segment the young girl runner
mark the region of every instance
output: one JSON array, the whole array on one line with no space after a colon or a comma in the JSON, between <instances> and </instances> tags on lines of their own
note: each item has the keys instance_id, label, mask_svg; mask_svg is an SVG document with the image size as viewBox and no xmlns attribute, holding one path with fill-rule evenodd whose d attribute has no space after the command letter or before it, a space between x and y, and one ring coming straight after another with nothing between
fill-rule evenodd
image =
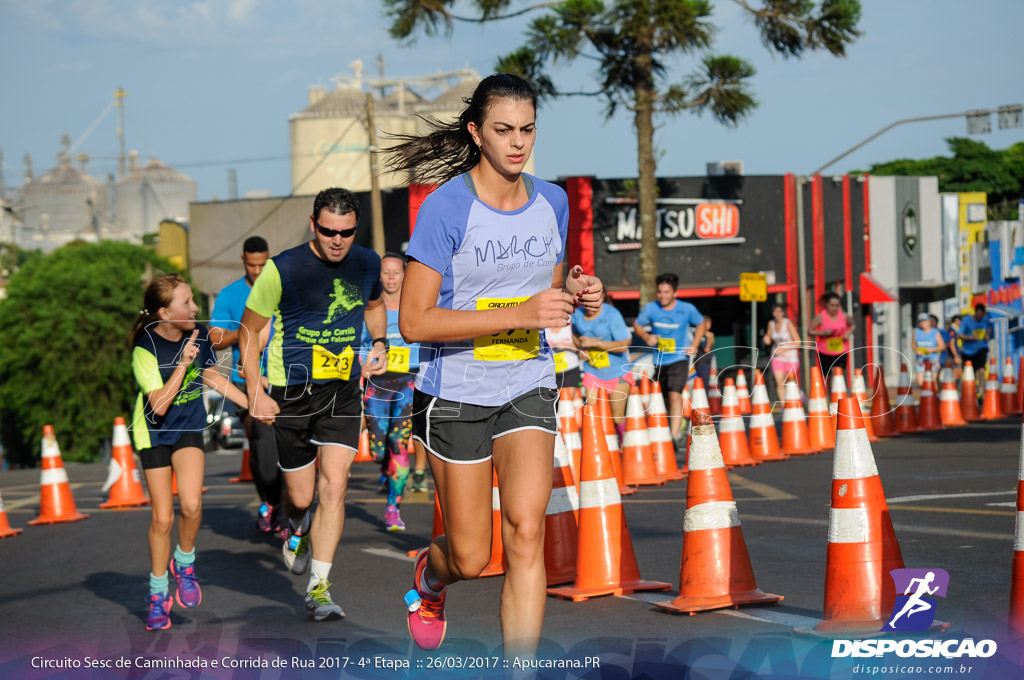
<instances>
[{"instance_id":1,"label":"young girl runner","mask_svg":"<svg viewBox=\"0 0 1024 680\"><path fill-rule=\"evenodd\" d=\"M422 203L407 253L409 260L401 297L400 330L408 342L422 342L413 411L413 437L426 447L446 530L415 558L413 589L406 595L412 639L423 649L436 649L444 640L446 586L460 580L476 578L490 560L492 485L492 465L498 480L502 519L501 533L507 564L499 613L506 655L535 654L543 622L546 583L543 553L545 512L551 490L554 440L556 434L554 362L542 328L569 324L575 301L595 311L600 304L601 282L574 267L567 279L563 270L569 205L564 190L524 173L535 139L536 92L530 83L513 75L495 74L482 80L458 120L449 126L433 120L434 131L423 137L407 136L390 151L390 169L411 173L419 181L443 184Z\"/></svg>"},{"instance_id":2,"label":"young girl runner","mask_svg":"<svg viewBox=\"0 0 1024 680\"><path fill-rule=\"evenodd\" d=\"M216 361L207 327L195 322L197 309L190 286L179 274L157 276L149 283L144 296L144 306L130 331L133 373L140 388L132 421L133 438L145 473L152 505L152 519L148 534L151 567L146 626L148 630L166 629L171 625L169 617L172 601L168 585L168 568L176 580L176 598L180 607L196 607L202 598L195 569L195 540L201 518L201 490L204 473L203 429L207 426L203 394L204 385L210 386L243 408L247 408L247 397L215 368ZM171 560L170 537L174 516L172 488L172 470L177 476L180 504L179 541Z\"/></svg>"}]
</instances>

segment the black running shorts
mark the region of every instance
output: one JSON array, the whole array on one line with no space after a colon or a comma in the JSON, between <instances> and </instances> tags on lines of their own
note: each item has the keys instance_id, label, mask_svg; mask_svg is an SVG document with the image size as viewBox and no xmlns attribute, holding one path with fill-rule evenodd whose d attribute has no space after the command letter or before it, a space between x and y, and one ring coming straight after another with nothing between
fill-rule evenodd
<instances>
[{"instance_id":1,"label":"black running shorts","mask_svg":"<svg viewBox=\"0 0 1024 680\"><path fill-rule=\"evenodd\" d=\"M675 392L681 394L685 388L689 374L690 364L690 359L689 358L670 364L658 367L658 379L663 393Z\"/></svg>"},{"instance_id":2,"label":"black running shorts","mask_svg":"<svg viewBox=\"0 0 1024 680\"><path fill-rule=\"evenodd\" d=\"M538 430L554 434L558 432L555 410L558 391L548 388L537 388L500 406L486 407L445 400L415 391L413 405L413 439L420 441L431 454L444 461L459 464L481 463L491 458L492 441L504 435L523 430Z\"/></svg>"},{"instance_id":3,"label":"black running shorts","mask_svg":"<svg viewBox=\"0 0 1024 680\"><path fill-rule=\"evenodd\" d=\"M357 451L361 427L362 409L362 394L358 382L337 380L326 383L284 387L272 386L269 394L278 404L280 411L274 422L274 429L281 469L287 472L302 469L314 463L319 446L339 446Z\"/></svg>"},{"instance_id":4,"label":"black running shorts","mask_svg":"<svg viewBox=\"0 0 1024 680\"><path fill-rule=\"evenodd\" d=\"M171 466L173 453L185 448L197 448L205 452L203 436L202 432L186 432L173 444L160 445L138 451L143 469L153 469Z\"/></svg>"}]
</instances>

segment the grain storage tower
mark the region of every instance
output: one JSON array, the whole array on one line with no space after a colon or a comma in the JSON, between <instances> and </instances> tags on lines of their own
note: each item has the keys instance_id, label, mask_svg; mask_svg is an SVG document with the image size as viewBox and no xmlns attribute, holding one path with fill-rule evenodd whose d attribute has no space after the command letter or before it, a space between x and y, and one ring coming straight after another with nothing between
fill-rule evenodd
<instances>
[{"instance_id":1,"label":"grain storage tower","mask_svg":"<svg viewBox=\"0 0 1024 680\"><path fill-rule=\"evenodd\" d=\"M82 155L83 167L78 169L71 164L68 152L69 140L64 141L65 150L58 155L59 164L45 173L27 182L22 189L22 225L17 240L20 247L36 248L49 252L75 239L80 239L94 242L109 237L108 184L86 172L84 165L88 158Z\"/></svg>"},{"instance_id":2,"label":"grain storage tower","mask_svg":"<svg viewBox=\"0 0 1024 680\"><path fill-rule=\"evenodd\" d=\"M187 220L189 215L189 203L197 199L197 181L152 157L148 164L134 170L117 182L115 219L118 230L136 235L141 239L142 235L158 232L161 220Z\"/></svg>"}]
</instances>

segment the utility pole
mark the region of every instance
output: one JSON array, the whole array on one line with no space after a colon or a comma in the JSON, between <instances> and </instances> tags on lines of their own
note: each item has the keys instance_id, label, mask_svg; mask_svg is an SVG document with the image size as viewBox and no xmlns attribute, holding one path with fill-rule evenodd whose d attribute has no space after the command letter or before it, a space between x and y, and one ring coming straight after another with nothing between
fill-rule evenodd
<instances>
[{"instance_id":1,"label":"utility pole","mask_svg":"<svg viewBox=\"0 0 1024 680\"><path fill-rule=\"evenodd\" d=\"M374 105L372 92L366 92L366 100L368 131L368 153L370 165L371 194L372 232L373 249L382 257L385 253L385 239L382 210L382 202L378 180L377 145L374 112Z\"/></svg>"},{"instance_id":2,"label":"utility pole","mask_svg":"<svg viewBox=\"0 0 1024 680\"><path fill-rule=\"evenodd\" d=\"M122 178L125 174L126 166L126 150L124 128L124 115L123 100L128 96L128 92L119 87L114 91L115 102L118 112L118 126L116 132L119 142L118 171L118 179Z\"/></svg>"}]
</instances>

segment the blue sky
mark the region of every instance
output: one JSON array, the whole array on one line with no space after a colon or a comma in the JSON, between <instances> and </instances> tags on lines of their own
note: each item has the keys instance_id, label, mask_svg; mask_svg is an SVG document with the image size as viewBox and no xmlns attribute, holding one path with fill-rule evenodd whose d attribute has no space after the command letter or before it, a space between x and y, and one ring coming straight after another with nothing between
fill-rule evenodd
<instances>
[{"instance_id":1,"label":"blue sky","mask_svg":"<svg viewBox=\"0 0 1024 680\"><path fill-rule=\"evenodd\" d=\"M458 25L450 39L421 37L412 48L390 40L378 0L0 0L0 55L4 63L0 109L0 139L7 185L21 184L24 153L32 154L37 175L53 166L63 132L77 141L106 108L117 86L126 88L126 142L146 159L153 154L198 180L201 199L228 195L227 168L236 170L240 192L267 188L277 195L287 194L290 184L288 116L306 107L308 86L348 71L349 62L360 57L371 71L378 53L387 61L387 75L406 75L473 67L486 75L497 57L520 45L527 18L488 25ZM762 45L751 23L731 0L715 0L715 21L721 28L712 51L742 56L758 68L753 85L760 107L735 129L691 115L661 120L656 139L660 176L702 175L708 160L743 160L747 174L807 173L896 119L1024 102L1024 43L1019 36L1024 10L1021 0L863 0L863 36L842 60L816 53L799 60L776 58ZM628 111L605 123L599 99L574 98L547 103L539 113L536 169L543 178L584 174L625 178L636 174L635 137ZM899 157L926 157L946 153L945 137L967 134L963 119L903 125L826 171L836 173ZM100 177L116 169L116 118L110 113L76 150L91 154L90 171ZM588 63L554 70L557 84L564 89L595 89ZM1024 130L999 131L993 118L993 133L977 137L996 149L1024 140ZM695 63L689 56L672 65L671 74L681 81Z\"/></svg>"}]
</instances>

